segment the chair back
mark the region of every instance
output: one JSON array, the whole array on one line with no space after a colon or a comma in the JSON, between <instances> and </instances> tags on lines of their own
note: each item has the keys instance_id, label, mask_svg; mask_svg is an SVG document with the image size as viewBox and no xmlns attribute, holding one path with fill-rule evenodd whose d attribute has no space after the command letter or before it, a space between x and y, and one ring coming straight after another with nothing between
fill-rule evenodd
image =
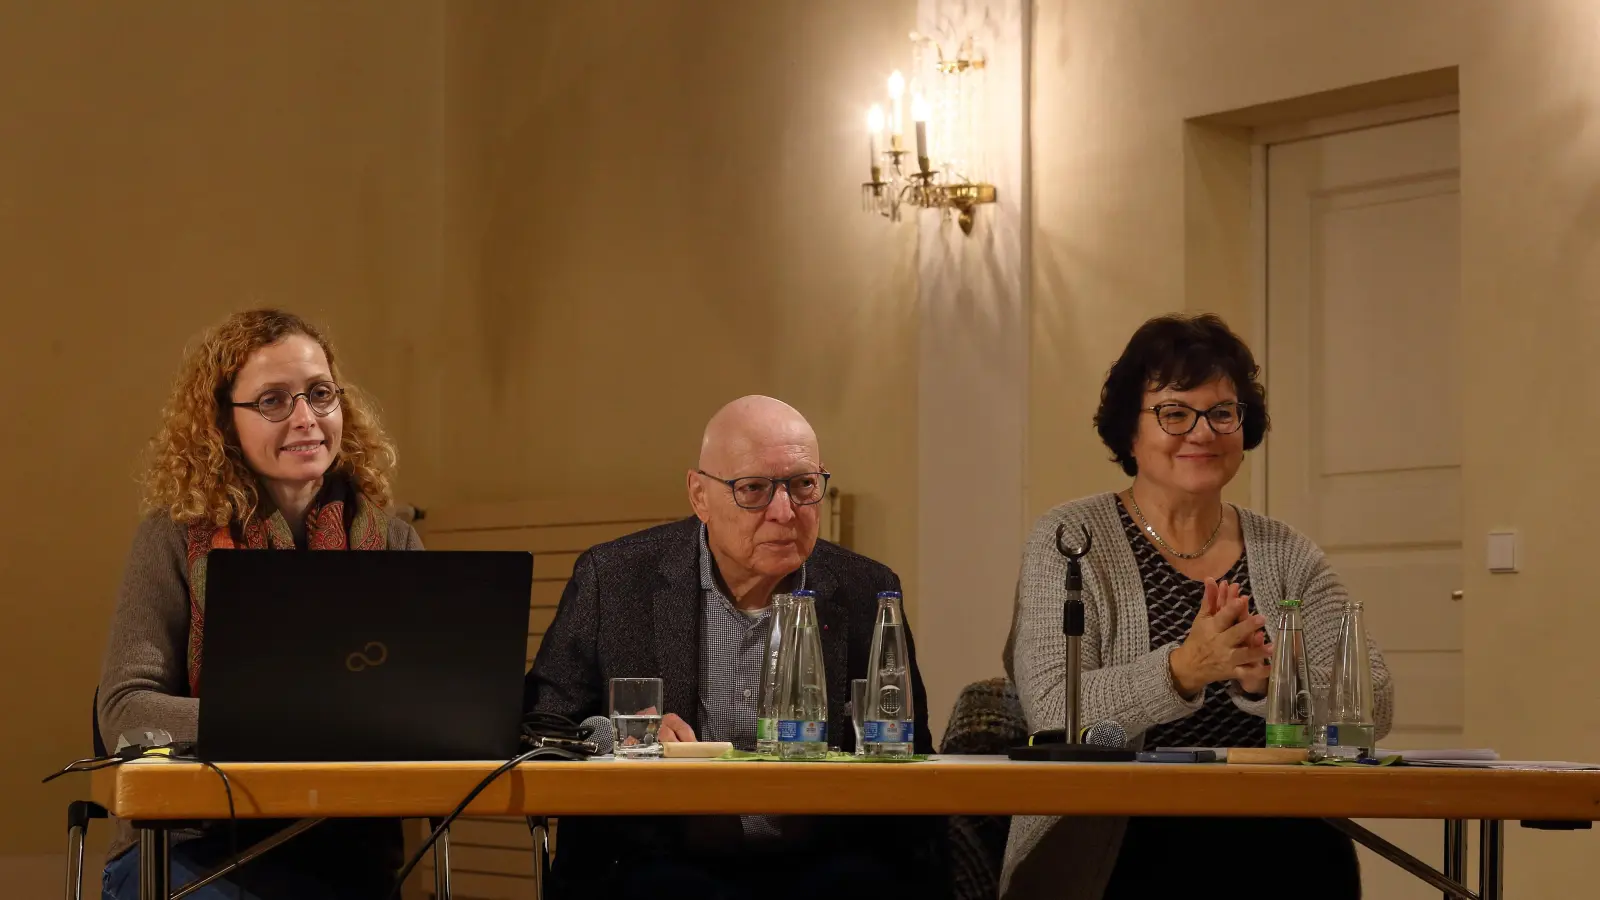
<instances>
[{"instance_id":1,"label":"chair back","mask_svg":"<svg viewBox=\"0 0 1600 900\"><path fill-rule=\"evenodd\" d=\"M91 708L91 728L93 755L97 758L108 756L107 748L100 732L98 720L98 686L94 693Z\"/></svg>"},{"instance_id":2,"label":"chair back","mask_svg":"<svg viewBox=\"0 0 1600 900\"><path fill-rule=\"evenodd\" d=\"M998 677L966 685L958 697L939 748L940 754L999 755L1027 740L1026 719L1014 687L1006 677ZM949 818L949 850L953 897L957 900L993 900L997 897L1010 821L1010 816L958 816Z\"/></svg>"}]
</instances>

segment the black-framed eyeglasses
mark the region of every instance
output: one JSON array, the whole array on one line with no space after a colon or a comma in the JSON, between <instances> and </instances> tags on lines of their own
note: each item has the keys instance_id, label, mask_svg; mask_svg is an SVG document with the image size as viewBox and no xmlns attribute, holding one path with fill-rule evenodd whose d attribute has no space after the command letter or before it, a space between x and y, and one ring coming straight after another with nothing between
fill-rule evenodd
<instances>
[{"instance_id":1,"label":"black-framed eyeglasses","mask_svg":"<svg viewBox=\"0 0 1600 900\"><path fill-rule=\"evenodd\" d=\"M340 397L346 392L332 381L314 383L303 392L292 392L281 389L274 389L263 392L254 402L233 402L228 405L237 408L253 408L269 422L280 422L290 418L298 398L305 398L308 407L317 417L326 417L340 406Z\"/></svg>"},{"instance_id":2,"label":"black-framed eyeglasses","mask_svg":"<svg viewBox=\"0 0 1600 900\"><path fill-rule=\"evenodd\" d=\"M824 498L830 473L823 471L804 473L778 478L751 476L732 479L724 479L701 470L696 470L698 474L715 480L729 487L736 505L746 510L763 510L774 500L778 485L783 485L791 502L797 506L815 505Z\"/></svg>"},{"instance_id":3,"label":"black-framed eyeglasses","mask_svg":"<svg viewBox=\"0 0 1600 900\"><path fill-rule=\"evenodd\" d=\"M1243 422L1247 405L1234 401L1225 401L1205 410L1199 410L1185 404L1174 402L1163 403L1140 409L1153 413L1162 431L1175 436L1183 436L1192 432L1202 417L1206 419L1215 434L1228 434L1237 431Z\"/></svg>"}]
</instances>

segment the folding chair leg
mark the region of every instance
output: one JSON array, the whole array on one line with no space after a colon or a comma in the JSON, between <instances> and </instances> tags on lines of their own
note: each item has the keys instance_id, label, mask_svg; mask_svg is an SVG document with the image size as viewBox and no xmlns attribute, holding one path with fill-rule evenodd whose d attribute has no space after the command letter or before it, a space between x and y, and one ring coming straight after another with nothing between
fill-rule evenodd
<instances>
[{"instance_id":1,"label":"folding chair leg","mask_svg":"<svg viewBox=\"0 0 1600 900\"><path fill-rule=\"evenodd\" d=\"M533 900L543 900L546 877L549 871L550 860L548 849L548 820L541 818L530 820L530 829L533 846Z\"/></svg>"},{"instance_id":2,"label":"folding chair leg","mask_svg":"<svg viewBox=\"0 0 1600 900\"><path fill-rule=\"evenodd\" d=\"M81 900L83 885L86 827L74 824L68 828L68 847L66 893L66 900Z\"/></svg>"},{"instance_id":3,"label":"folding chair leg","mask_svg":"<svg viewBox=\"0 0 1600 900\"><path fill-rule=\"evenodd\" d=\"M449 837L449 830L445 829L440 835L433 848L434 860L435 895L436 900L451 900Z\"/></svg>"}]
</instances>

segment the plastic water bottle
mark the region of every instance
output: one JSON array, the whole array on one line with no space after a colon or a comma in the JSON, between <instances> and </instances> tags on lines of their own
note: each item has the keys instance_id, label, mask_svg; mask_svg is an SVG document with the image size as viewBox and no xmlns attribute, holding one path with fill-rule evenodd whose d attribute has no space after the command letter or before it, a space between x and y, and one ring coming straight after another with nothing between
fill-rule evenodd
<instances>
[{"instance_id":1,"label":"plastic water bottle","mask_svg":"<svg viewBox=\"0 0 1600 900\"><path fill-rule=\"evenodd\" d=\"M1301 600L1285 599L1281 603L1269 680L1266 720L1266 746L1276 748L1308 748L1312 721L1312 694L1302 626Z\"/></svg>"},{"instance_id":2,"label":"plastic water bottle","mask_svg":"<svg viewBox=\"0 0 1600 900\"><path fill-rule=\"evenodd\" d=\"M784 639L791 626L789 619L795 607L793 594L782 593L772 597L771 623L763 653L758 712L756 752L775 756L778 752L778 712L782 664L781 654L786 645Z\"/></svg>"},{"instance_id":3,"label":"plastic water bottle","mask_svg":"<svg viewBox=\"0 0 1600 900\"><path fill-rule=\"evenodd\" d=\"M888 591L877 594L878 606L871 648L864 701L866 708L863 718L863 742L866 757L902 757L914 754L914 710L910 668L906 645L902 598L899 592Z\"/></svg>"},{"instance_id":4,"label":"plastic water bottle","mask_svg":"<svg viewBox=\"0 0 1600 900\"><path fill-rule=\"evenodd\" d=\"M1371 755L1375 747L1374 706L1370 662L1361 602L1347 601L1342 612L1338 641L1334 656L1328 702L1327 753L1332 758L1355 759Z\"/></svg>"},{"instance_id":5,"label":"plastic water bottle","mask_svg":"<svg viewBox=\"0 0 1600 900\"><path fill-rule=\"evenodd\" d=\"M815 606L815 592L802 590L794 593L794 608L789 621L790 627L782 639L780 654L782 677L780 681L778 732L779 754L785 760L825 759L828 745L828 710L826 676Z\"/></svg>"}]
</instances>

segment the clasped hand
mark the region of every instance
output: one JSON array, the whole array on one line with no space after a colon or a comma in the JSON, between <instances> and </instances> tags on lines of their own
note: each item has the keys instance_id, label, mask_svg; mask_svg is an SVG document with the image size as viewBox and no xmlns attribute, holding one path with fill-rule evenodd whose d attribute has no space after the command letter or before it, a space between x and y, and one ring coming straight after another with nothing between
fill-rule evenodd
<instances>
[{"instance_id":1,"label":"clasped hand","mask_svg":"<svg viewBox=\"0 0 1600 900\"><path fill-rule=\"evenodd\" d=\"M1249 613L1249 598L1242 595L1239 585L1207 579L1201 607L1183 644L1171 654L1169 662L1175 685L1184 697L1193 698L1211 683L1232 679L1238 682L1242 690L1251 694L1265 693L1270 673L1271 644L1261 629L1265 622L1264 616Z\"/></svg>"}]
</instances>

